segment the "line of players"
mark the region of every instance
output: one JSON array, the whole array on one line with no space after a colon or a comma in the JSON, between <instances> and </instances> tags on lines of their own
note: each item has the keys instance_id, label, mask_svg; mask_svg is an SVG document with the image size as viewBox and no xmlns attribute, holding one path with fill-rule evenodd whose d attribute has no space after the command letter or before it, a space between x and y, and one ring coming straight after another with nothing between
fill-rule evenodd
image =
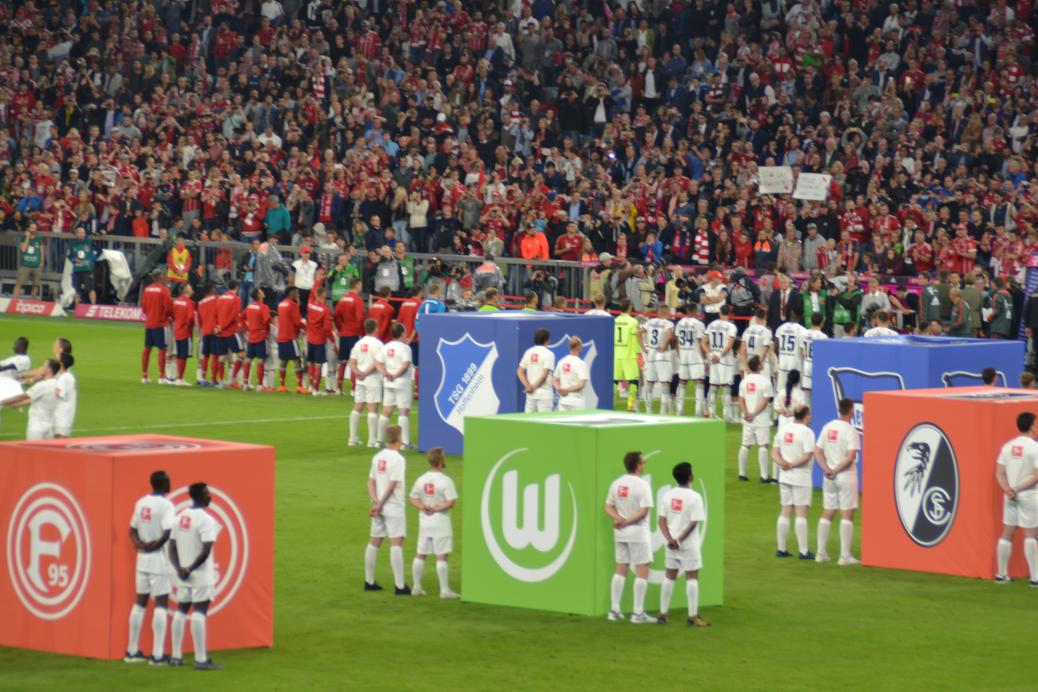
<instances>
[{"instance_id":1,"label":"line of players","mask_svg":"<svg viewBox=\"0 0 1038 692\"><path fill-rule=\"evenodd\" d=\"M27 337L18 337L13 344L13 355L0 362L0 378L9 378L29 387L22 393L11 396L0 402L0 406L17 407L28 406L26 440L34 440L70 437L76 414L78 398L78 384L72 369L75 362L72 352L72 343L67 339L59 337L52 346L53 357L34 369L28 352L30 343Z\"/></svg>"},{"instance_id":2,"label":"line of players","mask_svg":"<svg viewBox=\"0 0 1038 692\"><path fill-rule=\"evenodd\" d=\"M317 395L341 394L352 346L365 335L364 322L370 318L377 322L376 336L383 342L389 342L394 313L387 290L383 290L367 309L360 293L361 279L353 279L349 290L333 305L327 303L324 286L305 291L290 286L276 302L259 287L250 291L248 304L243 305L236 280L229 280L223 293L208 284L197 293L188 283L175 286L176 296L170 290L161 271L155 270L152 283L142 292L141 305L145 319L145 342L142 354L142 383L150 383L149 368L152 351L156 351L160 384L188 385L184 377L188 360L194 356L194 337L201 336L196 382L201 386L270 392L275 389L274 370L278 372L276 391L285 393L288 365L294 365L297 393ZM411 345L417 341L417 320L419 313L445 312L438 286L432 286L426 291L418 287L400 305L396 320L405 327L404 343ZM175 359L166 358L170 343L175 350ZM306 353L299 351L300 339L305 339ZM252 369L256 370L256 381L252 385ZM337 370L330 354L338 361Z\"/></svg>"}]
</instances>

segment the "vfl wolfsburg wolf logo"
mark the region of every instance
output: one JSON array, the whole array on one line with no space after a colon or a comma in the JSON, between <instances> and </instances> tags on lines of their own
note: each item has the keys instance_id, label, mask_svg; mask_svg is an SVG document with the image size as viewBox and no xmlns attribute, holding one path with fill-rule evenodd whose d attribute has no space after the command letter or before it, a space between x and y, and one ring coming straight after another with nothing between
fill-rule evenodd
<instances>
[{"instance_id":1,"label":"vfl wolfsburg wolf logo","mask_svg":"<svg viewBox=\"0 0 1038 692\"><path fill-rule=\"evenodd\" d=\"M494 415L499 411L500 401L494 389L492 377L494 365L499 357L495 343L479 343L466 334L456 341L440 340L436 352L441 362L441 380L433 398L438 414L444 422L463 434L465 415Z\"/></svg>"},{"instance_id":2,"label":"vfl wolfsburg wolf logo","mask_svg":"<svg viewBox=\"0 0 1038 692\"><path fill-rule=\"evenodd\" d=\"M959 482L956 459L953 447L944 432L934 424L924 423L916 426L906 435L900 446L894 472L895 498L900 521L905 531L914 542L924 547L933 547L944 539L953 525L957 509Z\"/></svg>"}]
</instances>

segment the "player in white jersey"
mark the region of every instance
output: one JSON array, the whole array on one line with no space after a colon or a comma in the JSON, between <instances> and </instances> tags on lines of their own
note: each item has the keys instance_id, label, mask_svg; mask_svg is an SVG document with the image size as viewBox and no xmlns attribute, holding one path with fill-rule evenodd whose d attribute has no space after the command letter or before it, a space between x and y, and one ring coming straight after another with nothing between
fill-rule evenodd
<instances>
[{"instance_id":1,"label":"player in white jersey","mask_svg":"<svg viewBox=\"0 0 1038 692\"><path fill-rule=\"evenodd\" d=\"M777 546L776 557L785 558L791 555L786 549L791 515L795 512L795 534L797 542L799 560L813 560L817 556L809 551L807 517L812 495L812 462L816 443L814 434L808 426L810 422L810 408L802 404L796 407L791 421L780 426L772 452L772 457L779 468L780 512L777 522Z\"/></svg>"},{"instance_id":2,"label":"player in white jersey","mask_svg":"<svg viewBox=\"0 0 1038 692\"><path fill-rule=\"evenodd\" d=\"M724 411L724 420L734 423L737 419L731 388L734 374L735 356L734 349L738 331L736 327L730 320L730 307L724 304L719 311L719 318L706 327L702 340L704 353L709 353L709 379L710 389L708 394L706 417L716 416L717 391L727 392L727 400L722 399L722 407Z\"/></svg>"},{"instance_id":3,"label":"player in white jersey","mask_svg":"<svg viewBox=\"0 0 1038 692\"><path fill-rule=\"evenodd\" d=\"M688 626L704 627L709 625L698 613L698 572L702 567L701 549L702 535L701 527L706 520L705 507L701 495L690 488L693 477L691 463L681 462L674 467L672 474L678 486L665 493L658 511L658 526L666 542L665 557L665 576L661 587L659 624L667 624L669 607L676 579L681 571L686 575L686 594L688 605Z\"/></svg>"},{"instance_id":4,"label":"player in white jersey","mask_svg":"<svg viewBox=\"0 0 1038 692\"><path fill-rule=\"evenodd\" d=\"M1024 552L1030 574L1030 585L1038 588L1038 541L1036 537L1038 526L1038 446L1035 413L1025 412L1018 415L1016 423L1019 435L1004 444L997 460L996 479L1003 493L1003 529L996 548L997 567L995 582L1000 583L1009 583L1008 569L1013 539L1018 527L1024 533Z\"/></svg>"},{"instance_id":5,"label":"player in white jersey","mask_svg":"<svg viewBox=\"0 0 1038 692\"><path fill-rule=\"evenodd\" d=\"M773 404L777 421L777 430L794 421L794 413L796 409L807 404L807 399L800 385L801 376L799 370L793 369L786 375L783 389L777 389ZM777 483L778 474L778 464L772 463L772 480Z\"/></svg>"},{"instance_id":6,"label":"player in white jersey","mask_svg":"<svg viewBox=\"0 0 1038 692\"><path fill-rule=\"evenodd\" d=\"M823 513L818 525L816 559L820 563L828 560L827 546L832 520L838 510L842 515L839 529L840 549L839 565L856 565L859 561L852 556L851 549L853 538L853 515L858 506L858 488L857 459L860 449L860 437L857 431L851 424L854 408L853 400L841 399L838 403L838 418L827 423L822 429L816 443L815 458L825 476L823 483Z\"/></svg>"},{"instance_id":7,"label":"player in white jersey","mask_svg":"<svg viewBox=\"0 0 1038 692\"><path fill-rule=\"evenodd\" d=\"M584 392L588 382L589 374L587 365L580 356L584 346L579 337L572 337L568 343L569 354L561 359L555 367L552 380L555 391L559 398L558 408L561 411L586 409L586 404Z\"/></svg>"},{"instance_id":8,"label":"player in white jersey","mask_svg":"<svg viewBox=\"0 0 1038 692\"><path fill-rule=\"evenodd\" d=\"M647 414L652 412L654 398L660 398L660 414L668 414L670 399L670 383L672 376L671 336L673 335L674 325L669 318L669 307L662 303L658 308L657 316L647 320L640 326L646 359L643 375L645 382L643 397Z\"/></svg>"},{"instance_id":9,"label":"player in white jersey","mask_svg":"<svg viewBox=\"0 0 1038 692\"><path fill-rule=\"evenodd\" d=\"M802 360L800 354L800 347L802 336L807 330L799 321L800 317L794 312L791 316L789 321L782 324L775 331L774 342L777 359L776 391L782 391L785 387L785 380L789 372L794 369L802 372Z\"/></svg>"},{"instance_id":10,"label":"player in white jersey","mask_svg":"<svg viewBox=\"0 0 1038 692\"><path fill-rule=\"evenodd\" d=\"M130 522L130 539L136 551L135 600L129 618L129 638L124 661L128 663L139 663L148 659L139 650L139 636L145 615L149 596L154 602L152 622L153 641L151 665L163 665L166 661L164 651L168 617L168 599L171 588L170 567L164 548L172 533L175 519L175 508L166 496L170 491L170 478L166 472L160 470L152 473L150 477L151 493L140 498L135 504Z\"/></svg>"},{"instance_id":11,"label":"player in white jersey","mask_svg":"<svg viewBox=\"0 0 1038 692\"><path fill-rule=\"evenodd\" d=\"M43 368L43 379L39 380L25 392L0 402L2 406L18 407L29 405L26 439L30 440L53 439L53 433L55 412L58 402L56 391L57 382L56 377L60 367L56 360L50 359L45 362Z\"/></svg>"},{"instance_id":12,"label":"player in white jersey","mask_svg":"<svg viewBox=\"0 0 1038 692\"><path fill-rule=\"evenodd\" d=\"M174 614L172 625L172 653L169 663L172 667L182 665L182 649L185 621L191 610L191 630L196 670L219 670L218 666L208 657L206 643L206 624L208 607L215 594L215 574L212 550L219 532L219 526L213 517L205 511L211 501L209 487L200 481L189 486L189 494L193 505L177 514L170 542L170 562L178 578L174 594L179 609Z\"/></svg>"},{"instance_id":13,"label":"player in white jersey","mask_svg":"<svg viewBox=\"0 0 1038 692\"><path fill-rule=\"evenodd\" d=\"M695 314L697 305L693 304L677 308L679 318L675 326L678 354L678 386L674 401L674 408L676 415L683 415L686 386L689 381L694 381L695 395L694 414L701 417L706 409L704 380L706 376L703 346L703 338L706 328L700 320L689 315Z\"/></svg>"},{"instance_id":14,"label":"player in white jersey","mask_svg":"<svg viewBox=\"0 0 1038 692\"><path fill-rule=\"evenodd\" d=\"M383 381L383 398L381 415L378 421L377 444L382 443L392 415L398 410L397 423L401 429L403 449L411 449L410 438L409 415L413 397L412 365L412 351L410 346L403 341L406 330L402 324L396 322L391 325L390 333L392 338L376 355L376 366Z\"/></svg>"},{"instance_id":15,"label":"player in white jersey","mask_svg":"<svg viewBox=\"0 0 1038 692\"><path fill-rule=\"evenodd\" d=\"M377 369L378 358L383 348L382 342L374 335L379 325L374 319L365 319L364 324L365 336L361 337L353 346L348 360L351 376L355 378L354 399L354 407L350 417L348 446L356 446L360 444L359 433L359 426L361 411L366 404L368 412L367 417L368 447L378 447L377 422L376 408L382 397L382 377Z\"/></svg>"},{"instance_id":16,"label":"player in white jersey","mask_svg":"<svg viewBox=\"0 0 1038 692\"><path fill-rule=\"evenodd\" d=\"M78 394L76 378L70 369L74 364L74 357L69 353L62 353L60 357L61 369L56 379L55 395L58 399L55 409L53 434L55 438L65 438L70 437L76 413Z\"/></svg>"},{"instance_id":17,"label":"player in white jersey","mask_svg":"<svg viewBox=\"0 0 1038 692\"><path fill-rule=\"evenodd\" d=\"M453 480L444 473L445 457L443 447L432 447L428 453L430 470L418 477L410 493L410 502L419 512L419 530L416 555L412 565L413 584L412 596L426 595L421 587L426 557L432 553L437 557L436 567L440 598L452 600L460 597L449 588L448 558L453 546L453 534L450 511L459 498Z\"/></svg>"},{"instance_id":18,"label":"player in white jersey","mask_svg":"<svg viewBox=\"0 0 1038 692\"><path fill-rule=\"evenodd\" d=\"M821 330L824 322L823 314L817 313L812 316L812 328L802 334L799 347L802 360L802 386L808 399L812 388L813 356L814 341L827 339L828 335Z\"/></svg>"},{"instance_id":19,"label":"player in white jersey","mask_svg":"<svg viewBox=\"0 0 1038 692\"><path fill-rule=\"evenodd\" d=\"M872 315L873 326L862 335L866 338L889 337L895 337L899 334L890 327L890 318L888 312L879 310Z\"/></svg>"},{"instance_id":20,"label":"player in white jersey","mask_svg":"<svg viewBox=\"0 0 1038 692\"><path fill-rule=\"evenodd\" d=\"M0 361L0 378L9 378L17 380L19 376L28 371L31 367L31 357L28 355L29 341L26 337L19 337L15 339L13 346L13 355L6 358Z\"/></svg>"},{"instance_id":21,"label":"player in white jersey","mask_svg":"<svg viewBox=\"0 0 1038 692\"><path fill-rule=\"evenodd\" d=\"M633 595L634 606L631 622L637 624L655 623L644 611L644 601L648 585L649 567L652 558L651 539L648 516L653 504L652 487L642 477L644 469L644 459L640 451L632 451L625 454L624 463L626 474L617 479L610 485L605 502L605 511L613 521L616 569L611 581L611 608L607 619L615 621L624 619L620 604L627 575L633 565L635 572Z\"/></svg>"},{"instance_id":22,"label":"player in white jersey","mask_svg":"<svg viewBox=\"0 0 1038 692\"><path fill-rule=\"evenodd\" d=\"M390 562L394 579L396 595L408 595L412 592L405 582L404 571L403 542L406 535L406 519L404 497L405 489L406 463L404 458L399 452L401 441L401 431L399 426L391 425L386 428L386 448L373 456L367 484L368 493L372 506L369 512L371 519L370 541L365 550L364 560L365 580L364 591L378 591L383 589L375 581L375 567L377 555L383 539L388 538L390 542Z\"/></svg>"},{"instance_id":23,"label":"player in white jersey","mask_svg":"<svg viewBox=\"0 0 1038 692\"><path fill-rule=\"evenodd\" d=\"M739 481L747 481L747 467L750 447L756 445L758 454L759 478L761 483L769 483L768 445L770 434L771 420L769 406L774 396L771 380L760 373L762 366L759 356L753 355L747 362L748 372L742 379L739 389L739 405L742 422L742 438L738 457Z\"/></svg>"},{"instance_id":24,"label":"player in white jersey","mask_svg":"<svg viewBox=\"0 0 1038 692\"><path fill-rule=\"evenodd\" d=\"M767 314L763 308L756 308L750 324L744 331L741 338L740 360L741 368L744 372L748 371L747 363L751 356L756 356L760 359L761 365L760 373L769 380L773 379L771 363L771 359L773 336L766 324Z\"/></svg>"},{"instance_id":25,"label":"player in white jersey","mask_svg":"<svg viewBox=\"0 0 1038 692\"><path fill-rule=\"evenodd\" d=\"M517 376L523 386L526 396L524 413L552 411L553 406L553 394L551 376L555 366L555 356L546 346L550 338L550 331L544 328L538 328L534 334L534 345L525 351L517 369Z\"/></svg>"},{"instance_id":26,"label":"player in white jersey","mask_svg":"<svg viewBox=\"0 0 1038 692\"><path fill-rule=\"evenodd\" d=\"M593 300L594 305L595 307L585 312L584 315L595 316L599 316L612 317L611 313L606 308L606 300L604 296L600 295L596 295Z\"/></svg>"}]
</instances>

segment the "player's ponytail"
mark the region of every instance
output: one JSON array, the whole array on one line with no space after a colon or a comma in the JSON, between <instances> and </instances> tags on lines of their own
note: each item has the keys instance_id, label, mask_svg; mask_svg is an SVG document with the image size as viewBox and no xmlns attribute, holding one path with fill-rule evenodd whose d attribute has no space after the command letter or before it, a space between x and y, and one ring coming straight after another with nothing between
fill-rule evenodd
<instances>
[{"instance_id":1,"label":"player's ponytail","mask_svg":"<svg viewBox=\"0 0 1038 692\"><path fill-rule=\"evenodd\" d=\"M788 409L791 403L793 389L800 383L801 377L800 370L794 369L788 373L785 385L785 389L784 404L783 408Z\"/></svg>"}]
</instances>

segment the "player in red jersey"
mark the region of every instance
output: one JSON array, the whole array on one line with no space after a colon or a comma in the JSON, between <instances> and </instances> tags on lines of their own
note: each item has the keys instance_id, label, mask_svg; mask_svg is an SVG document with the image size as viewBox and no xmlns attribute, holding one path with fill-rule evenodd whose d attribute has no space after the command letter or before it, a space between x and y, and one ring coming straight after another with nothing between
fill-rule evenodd
<instances>
[{"instance_id":1,"label":"player in red jersey","mask_svg":"<svg viewBox=\"0 0 1038 692\"><path fill-rule=\"evenodd\" d=\"M262 289L256 288L251 293L252 303L243 311L245 325L247 333L247 349L243 380L243 389L249 389L250 373L253 362L256 362L257 382L256 389L261 392L270 392L272 388L264 387L264 376L265 372L264 363L267 357L266 341L270 333L271 315L269 307L264 303L264 293Z\"/></svg>"},{"instance_id":2,"label":"player in red jersey","mask_svg":"<svg viewBox=\"0 0 1038 692\"><path fill-rule=\"evenodd\" d=\"M384 287L378 291L378 297L373 303L369 309L367 318L376 320L377 326L377 332L373 335L381 341L385 342L389 340L389 332L393 319L394 310L388 299L390 292L389 287Z\"/></svg>"},{"instance_id":3,"label":"player in red jersey","mask_svg":"<svg viewBox=\"0 0 1038 692\"><path fill-rule=\"evenodd\" d=\"M338 336L338 353L348 355L352 350L353 346L363 334L363 324L365 317L364 302L360 295L361 281L359 277L351 280L349 292L342 297L335 306L333 322ZM345 374L348 364L345 360L340 360L337 372L337 393L341 393ZM351 392L353 389L353 377L351 372Z\"/></svg>"},{"instance_id":4,"label":"player in red jersey","mask_svg":"<svg viewBox=\"0 0 1038 692\"><path fill-rule=\"evenodd\" d=\"M411 296L401 303L397 317L397 321L404 326L405 332L401 341L411 347L412 355L412 377L417 388L419 359L418 334L416 328L417 315L424 298L424 290L420 285L412 288Z\"/></svg>"},{"instance_id":5,"label":"player in red jersey","mask_svg":"<svg viewBox=\"0 0 1038 692\"><path fill-rule=\"evenodd\" d=\"M200 349L201 356L196 376L197 384L201 386L212 386L206 376L209 370L210 359L216 355L215 334L216 306L217 297L214 292L211 284L206 284L201 290L202 297L197 303L196 310L201 342Z\"/></svg>"},{"instance_id":6,"label":"player in red jersey","mask_svg":"<svg viewBox=\"0 0 1038 692\"><path fill-rule=\"evenodd\" d=\"M161 385L173 382L165 377L167 347L165 329L169 324L173 314L172 298L169 290L163 282L163 273L159 268L152 272L152 283L142 292L141 307L145 315L145 342L142 354L142 384L151 383L148 374L151 349L156 347L159 375L157 380Z\"/></svg>"},{"instance_id":7,"label":"player in red jersey","mask_svg":"<svg viewBox=\"0 0 1038 692\"><path fill-rule=\"evenodd\" d=\"M192 338L194 334L196 322L196 307L192 297L194 291L190 283L184 283L179 286L177 298L173 300L173 328L176 347L177 375L176 386L189 386L184 377L187 359L192 356Z\"/></svg>"},{"instance_id":8,"label":"player in red jersey","mask_svg":"<svg viewBox=\"0 0 1038 692\"><path fill-rule=\"evenodd\" d=\"M334 335L332 320L332 312L324 302L325 290L324 285L320 285L312 292L308 309L307 332L307 359L311 393L315 396L322 396L326 394L320 387L322 366L327 362L326 344ZM333 341L332 348L336 348Z\"/></svg>"},{"instance_id":9,"label":"player in red jersey","mask_svg":"<svg viewBox=\"0 0 1038 692\"><path fill-rule=\"evenodd\" d=\"M288 392L285 385L287 366L288 362L294 362L298 393L306 393L298 344L298 338L302 330L306 328L306 322L302 319L300 310L298 290L294 286L288 288L284 297L277 307L278 314L277 327L277 343L279 363L279 380L280 384L277 391L283 393Z\"/></svg>"},{"instance_id":10,"label":"player in red jersey","mask_svg":"<svg viewBox=\"0 0 1038 692\"><path fill-rule=\"evenodd\" d=\"M222 386L227 360L243 350L239 342L239 319L241 308L241 302L237 292L238 284L236 280L230 279L227 283L227 290L217 298L216 303L214 327L216 360L212 364L212 383L214 387ZM232 372L232 383L237 371Z\"/></svg>"}]
</instances>

